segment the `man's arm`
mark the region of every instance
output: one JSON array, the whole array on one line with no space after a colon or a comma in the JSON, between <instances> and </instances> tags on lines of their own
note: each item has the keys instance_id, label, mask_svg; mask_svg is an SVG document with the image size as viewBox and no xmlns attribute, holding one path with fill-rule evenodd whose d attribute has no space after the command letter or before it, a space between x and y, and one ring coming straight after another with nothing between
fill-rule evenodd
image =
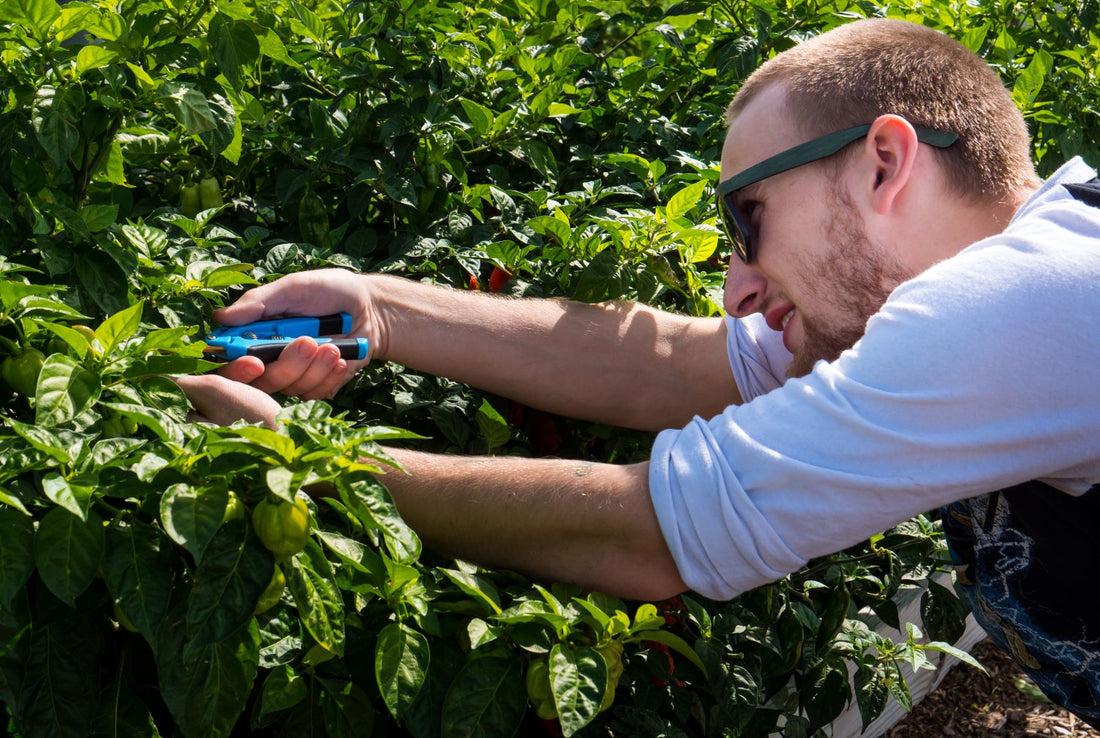
<instances>
[{"instance_id":1,"label":"man's arm","mask_svg":"<svg viewBox=\"0 0 1100 738\"><path fill-rule=\"evenodd\" d=\"M511 568L545 580L573 582L611 594L636 599L662 600L686 589L664 539L649 494L648 463L622 466L553 459L445 456L391 448L386 450L406 471L391 470L381 478L393 496L401 514L430 548L487 566ZM202 419L225 425L240 419L275 427L279 404L263 391L216 375L176 377Z\"/></svg>"},{"instance_id":2,"label":"man's arm","mask_svg":"<svg viewBox=\"0 0 1100 738\"><path fill-rule=\"evenodd\" d=\"M711 417L739 399L726 353L726 336L724 320L691 318L628 302L591 304L555 299L517 299L440 288L389 277L375 283L384 342L385 357L428 373L447 377L561 415L651 431L682 426L696 414Z\"/></svg>"},{"instance_id":3,"label":"man's arm","mask_svg":"<svg viewBox=\"0 0 1100 738\"><path fill-rule=\"evenodd\" d=\"M455 457L393 449L387 450L409 472L389 471L382 480L395 499L401 515L432 549L486 566L510 568L547 581L565 581L626 598L649 600L665 599L686 590L661 533L648 492L648 463L622 466L553 459L526 459L511 457Z\"/></svg>"},{"instance_id":4,"label":"man's arm","mask_svg":"<svg viewBox=\"0 0 1100 738\"><path fill-rule=\"evenodd\" d=\"M353 314L356 334L370 339L372 358L393 361L423 372L451 378L550 412L625 427L652 430L681 426L697 414L708 418L740 400L728 362L724 320L685 317L634 303L589 304L555 299L515 299L439 287L386 275L358 275L338 269L299 273L247 292L236 304L218 312L219 319L236 324L284 313L315 314L344 310ZM307 338L266 369L255 360L241 360L225 374L268 391L315 397L332 395L357 367L336 358L332 347L311 346Z\"/></svg>"}]
</instances>

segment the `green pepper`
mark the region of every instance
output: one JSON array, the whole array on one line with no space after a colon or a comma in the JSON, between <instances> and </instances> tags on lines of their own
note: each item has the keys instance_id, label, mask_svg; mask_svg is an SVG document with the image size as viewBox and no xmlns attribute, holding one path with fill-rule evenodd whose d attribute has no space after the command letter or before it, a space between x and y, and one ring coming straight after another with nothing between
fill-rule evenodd
<instances>
[{"instance_id":1,"label":"green pepper","mask_svg":"<svg viewBox=\"0 0 1100 738\"><path fill-rule=\"evenodd\" d=\"M209 176L202 179L199 184L199 194L201 209L205 210L223 205L223 199L219 182L217 178Z\"/></svg>"},{"instance_id":2,"label":"green pepper","mask_svg":"<svg viewBox=\"0 0 1100 738\"><path fill-rule=\"evenodd\" d=\"M252 513L252 524L261 541L275 556L277 563L299 552L304 548L310 537L310 519L308 507L303 499L299 498L292 504L273 496L269 496L257 504Z\"/></svg>"},{"instance_id":3,"label":"green pepper","mask_svg":"<svg viewBox=\"0 0 1100 738\"><path fill-rule=\"evenodd\" d=\"M256 615L265 612L278 604L281 599L286 583L285 575L279 566L276 566L271 580L260 596L252 614Z\"/></svg>"},{"instance_id":4,"label":"green pepper","mask_svg":"<svg viewBox=\"0 0 1100 738\"><path fill-rule=\"evenodd\" d=\"M199 185L194 183L189 183L180 188L180 200L179 209L181 213L187 217L192 218L200 212L201 208L201 201L199 189Z\"/></svg>"},{"instance_id":5,"label":"green pepper","mask_svg":"<svg viewBox=\"0 0 1100 738\"><path fill-rule=\"evenodd\" d=\"M302 199L299 204L298 213L300 235L303 242L326 248L330 246L329 235L329 219L327 207L321 197L310 190Z\"/></svg>"},{"instance_id":6,"label":"green pepper","mask_svg":"<svg viewBox=\"0 0 1100 738\"><path fill-rule=\"evenodd\" d=\"M37 349L28 347L16 354L6 358L0 366L0 373L7 385L20 394L31 397L35 395L37 381L45 359L45 355Z\"/></svg>"},{"instance_id":7,"label":"green pepper","mask_svg":"<svg viewBox=\"0 0 1100 738\"><path fill-rule=\"evenodd\" d=\"M227 503L223 517L223 523L236 519L243 519L246 514L246 507L237 495L233 492L229 490L228 495Z\"/></svg>"}]
</instances>

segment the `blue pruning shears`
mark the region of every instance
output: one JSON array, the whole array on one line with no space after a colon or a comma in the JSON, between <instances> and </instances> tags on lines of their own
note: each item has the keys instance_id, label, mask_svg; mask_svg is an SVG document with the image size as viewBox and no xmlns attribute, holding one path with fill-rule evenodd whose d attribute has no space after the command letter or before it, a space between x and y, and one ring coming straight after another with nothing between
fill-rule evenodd
<instances>
[{"instance_id":1,"label":"blue pruning shears","mask_svg":"<svg viewBox=\"0 0 1100 738\"><path fill-rule=\"evenodd\" d=\"M212 358L229 361L246 356L255 356L266 364L276 361L287 344L295 338L302 336L313 336L318 343L332 343L339 348L341 357L350 360L362 360L367 358L369 343L366 338L328 338L323 336L349 333L353 327L351 314L341 313L317 317L297 316L254 322L238 326L225 326L216 330L204 339L207 346L205 353Z\"/></svg>"}]
</instances>

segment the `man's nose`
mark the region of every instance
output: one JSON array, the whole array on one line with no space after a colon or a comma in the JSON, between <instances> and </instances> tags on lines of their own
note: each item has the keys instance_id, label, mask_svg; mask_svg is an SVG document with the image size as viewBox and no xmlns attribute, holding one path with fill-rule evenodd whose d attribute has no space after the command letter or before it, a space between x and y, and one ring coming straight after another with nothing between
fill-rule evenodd
<instances>
[{"instance_id":1,"label":"man's nose","mask_svg":"<svg viewBox=\"0 0 1100 738\"><path fill-rule=\"evenodd\" d=\"M767 288L767 280L756 266L743 264L734 254L731 258L724 290L724 308L729 315L739 318L743 318L762 309Z\"/></svg>"}]
</instances>

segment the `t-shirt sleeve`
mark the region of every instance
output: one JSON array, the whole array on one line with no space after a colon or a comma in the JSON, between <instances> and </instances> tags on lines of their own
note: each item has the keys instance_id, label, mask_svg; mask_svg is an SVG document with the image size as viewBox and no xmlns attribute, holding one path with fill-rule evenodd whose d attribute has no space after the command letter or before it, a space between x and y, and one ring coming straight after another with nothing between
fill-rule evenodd
<instances>
[{"instance_id":1,"label":"t-shirt sleeve","mask_svg":"<svg viewBox=\"0 0 1100 738\"><path fill-rule=\"evenodd\" d=\"M792 358L782 341L782 333L770 329L759 312L742 319L726 316L728 356L737 386L743 401L747 402L782 385L785 380L786 370Z\"/></svg>"},{"instance_id":2,"label":"t-shirt sleeve","mask_svg":"<svg viewBox=\"0 0 1100 738\"><path fill-rule=\"evenodd\" d=\"M713 599L727 599L796 570L810 559L842 549L905 520L948 503L1039 477L1072 494L1083 491L1081 479L1100 471L1100 383L1080 381L1100 367L1100 322L1080 317L1100 314L1099 260L1058 262L1048 254L1029 254L1026 247L990 250L943 270L934 269L898 289L868 324L864 338L833 362L818 362L812 372L709 419L696 418L683 429L663 431L656 439L650 463L650 493L666 542L688 587ZM766 362L746 361L737 382L755 381ZM1066 321L1075 315L1075 340L1068 345L1062 332L1044 329ZM1040 281L1021 278L1038 272Z\"/></svg>"}]
</instances>

